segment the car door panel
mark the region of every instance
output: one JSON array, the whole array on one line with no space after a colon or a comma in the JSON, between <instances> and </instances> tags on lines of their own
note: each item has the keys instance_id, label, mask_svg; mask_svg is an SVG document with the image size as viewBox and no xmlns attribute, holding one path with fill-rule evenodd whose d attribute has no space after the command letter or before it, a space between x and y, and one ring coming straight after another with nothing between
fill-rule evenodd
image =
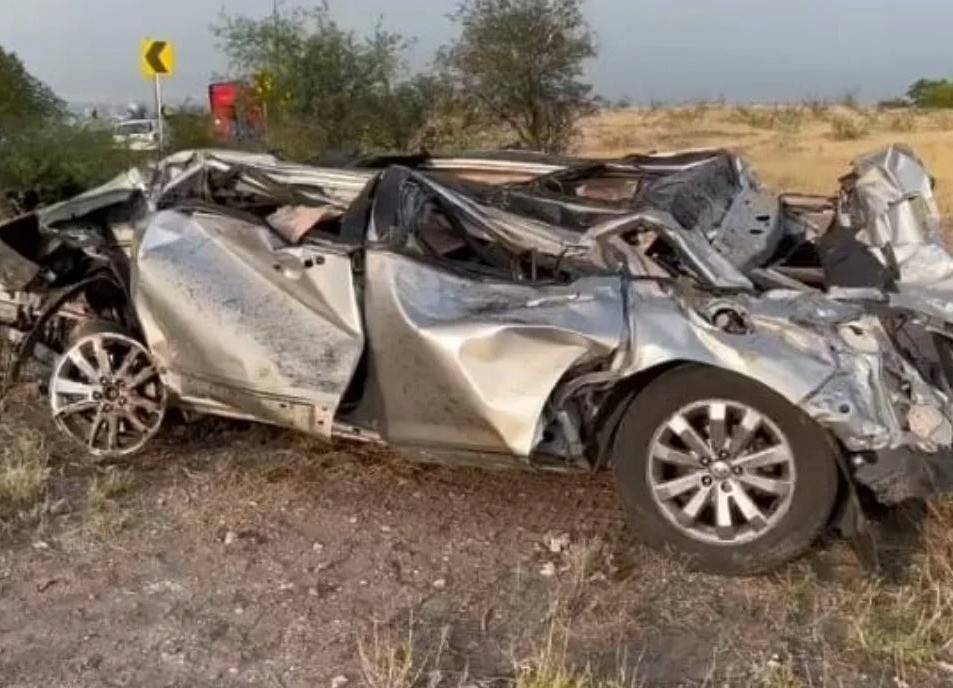
<instances>
[{"instance_id":1,"label":"car door panel","mask_svg":"<svg viewBox=\"0 0 953 688\"><path fill-rule=\"evenodd\" d=\"M323 246L284 246L266 226L220 214L162 212L153 218L136 248L132 295L150 347L163 366L165 381L187 404L234 415L261 419L330 437L334 416L362 355L365 339L348 252Z\"/></svg>"},{"instance_id":2,"label":"car door panel","mask_svg":"<svg viewBox=\"0 0 953 688\"><path fill-rule=\"evenodd\" d=\"M546 403L560 379L576 364L610 356L621 344L625 329L621 279L614 276L582 278L569 285L541 285L471 277L414 258L380 249L370 249L366 258L365 316L375 389L380 407L379 432L390 443L457 447L528 455L538 440L540 418Z\"/></svg>"}]
</instances>

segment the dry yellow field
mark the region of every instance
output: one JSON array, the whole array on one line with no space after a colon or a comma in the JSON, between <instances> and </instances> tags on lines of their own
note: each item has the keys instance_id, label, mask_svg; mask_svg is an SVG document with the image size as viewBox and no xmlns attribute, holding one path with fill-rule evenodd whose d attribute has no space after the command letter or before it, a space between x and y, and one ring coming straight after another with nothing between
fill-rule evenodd
<instances>
[{"instance_id":1,"label":"dry yellow field","mask_svg":"<svg viewBox=\"0 0 953 688\"><path fill-rule=\"evenodd\" d=\"M821 105L765 106L701 105L673 108L636 108L605 110L583 122L577 144L577 153L594 156L613 156L635 151L667 150L690 147L726 147L741 153L752 163L763 180L778 190L794 190L826 194L833 193L850 160L858 154L892 143L905 143L913 147L927 164L937 180L937 197L943 215L953 218L953 111L882 110Z\"/></svg>"}]
</instances>

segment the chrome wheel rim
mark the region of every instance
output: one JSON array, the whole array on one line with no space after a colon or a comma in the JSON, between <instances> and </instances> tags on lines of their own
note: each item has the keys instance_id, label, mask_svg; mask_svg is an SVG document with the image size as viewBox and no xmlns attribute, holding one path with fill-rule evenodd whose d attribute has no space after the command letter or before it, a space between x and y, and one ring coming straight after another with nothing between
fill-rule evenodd
<instances>
[{"instance_id":1,"label":"chrome wheel rim","mask_svg":"<svg viewBox=\"0 0 953 688\"><path fill-rule=\"evenodd\" d=\"M679 409L665 420L655 432L648 448L647 476L651 497L664 516L681 532L694 539L716 545L738 545L763 537L781 521L790 508L796 479L794 458L790 443L777 424L758 410L737 401L711 399L694 402Z\"/></svg>"},{"instance_id":2,"label":"chrome wheel rim","mask_svg":"<svg viewBox=\"0 0 953 688\"><path fill-rule=\"evenodd\" d=\"M55 422L61 431L84 446L93 454L105 456L122 456L139 450L160 428L166 409L166 391L150 353L143 345L129 337L112 332L87 335L69 347L56 363L50 384L50 402Z\"/></svg>"}]
</instances>

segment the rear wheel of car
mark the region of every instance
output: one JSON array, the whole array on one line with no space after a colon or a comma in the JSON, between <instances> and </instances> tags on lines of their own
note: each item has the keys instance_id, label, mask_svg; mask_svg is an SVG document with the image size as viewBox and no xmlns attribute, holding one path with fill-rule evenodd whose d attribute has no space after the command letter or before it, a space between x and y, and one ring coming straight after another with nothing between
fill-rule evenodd
<instances>
[{"instance_id":1,"label":"rear wheel of car","mask_svg":"<svg viewBox=\"0 0 953 688\"><path fill-rule=\"evenodd\" d=\"M772 569L804 552L828 522L837 497L838 477L835 458L823 430L790 402L755 381L712 368L686 365L661 375L640 392L624 414L617 432L614 454L618 484L629 521L648 545L683 553L696 568L722 574L747 575Z\"/></svg>"}]
</instances>

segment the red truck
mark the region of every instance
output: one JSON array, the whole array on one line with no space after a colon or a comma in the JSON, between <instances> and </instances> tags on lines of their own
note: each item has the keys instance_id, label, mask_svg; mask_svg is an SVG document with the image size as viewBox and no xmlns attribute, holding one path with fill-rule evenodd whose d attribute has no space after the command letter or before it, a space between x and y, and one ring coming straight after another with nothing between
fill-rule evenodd
<instances>
[{"instance_id":1,"label":"red truck","mask_svg":"<svg viewBox=\"0 0 953 688\"><path fill-rule=\"evenodd\" d=\"M242 81L213 82L209 86L209 100L215 136L221 140L240 140L260 137L266 131L266 121L264 109L256 94L256 90L253 86Z\"/></svg>"}]
</instances>

